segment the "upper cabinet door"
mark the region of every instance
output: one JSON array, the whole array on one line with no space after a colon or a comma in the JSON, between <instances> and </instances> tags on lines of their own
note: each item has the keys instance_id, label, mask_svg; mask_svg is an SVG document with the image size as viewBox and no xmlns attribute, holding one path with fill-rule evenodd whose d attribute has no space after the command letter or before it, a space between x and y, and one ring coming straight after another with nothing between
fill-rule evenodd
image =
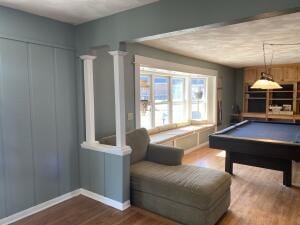
<instances>
[{"instance_id":1,"label":"upper cabinet door","mask_svg":"<svg viewBox=\"0 0 300 225\"><path fill-rule=\"evenodd\" d=\"M266 70L265 67L258 67L257 70L257 78L258 80L261 76L261 73L264 72L265 74Z\"/></svg>"},{"instance_id":2,"label":"upper cabinet door","mask_svg":"<svg viewBox=\"0 0 300 225\"><path fill-rule=\"evenodd\" d=\"M257 75L257 71L256 68L247 68L246 70L245 68L244 75L244 83L252 84L258 79Z\"/></svg>"},{"instance_id":3,"label":"upper cabinet door","mask_svg":"<svg viewBox=\"0 0 300 225\"><path fill-rule=\"evenodd\" d=\"M285 81L283 79L283 68L281 67L272 67L271 70L271 74L273 77L274 81L279 82Z\"/></svg>"},{"instance_id":4,"label":"upper cabinet door","mask_svg":"<svg viewBox=\"0 0 300 225\"><path fill-rule=\"evenodd\" d=\"M298 78L298 69L297 65L291 65L289 66L285 66L283 69L283 81L288 82L296 82Z\"/></svg>"}]
</instances>

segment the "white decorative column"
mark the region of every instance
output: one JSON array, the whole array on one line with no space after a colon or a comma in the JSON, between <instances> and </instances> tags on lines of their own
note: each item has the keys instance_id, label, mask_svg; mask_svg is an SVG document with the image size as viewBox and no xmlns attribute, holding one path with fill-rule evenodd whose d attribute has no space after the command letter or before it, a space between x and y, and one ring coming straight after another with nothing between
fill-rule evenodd
<instances>
[{"instance_id":1,"label":"white decorative column","mask_svg":"<svg viewBox=\"0 0 300 225\"><path fill-rule=\"evenodd\" d=\"M114 70L114 82L115 96L115 100L116 132L116 146L122 149L126 149L126 125L125 98L125 90L124 85L125 87L124 78L124 58L127 54L127 52L119 51L110 51L109 53L113 56Z\"/></svg>"},{"instance_id":2,"label":"white decorative column","mask_svg":"<svg viewBox=\"0 0 300 225\"><path fill-rule=\"evenodd\" d=\"M85 110L86 140L86 144L92 145L98 143L95 139L95 125L94 104L94 90L93 69L93 61L96 57L97 56L88 55L84 55L80 57L83 60L84 64L84 80Z\"/></svg>"}]
</instances>

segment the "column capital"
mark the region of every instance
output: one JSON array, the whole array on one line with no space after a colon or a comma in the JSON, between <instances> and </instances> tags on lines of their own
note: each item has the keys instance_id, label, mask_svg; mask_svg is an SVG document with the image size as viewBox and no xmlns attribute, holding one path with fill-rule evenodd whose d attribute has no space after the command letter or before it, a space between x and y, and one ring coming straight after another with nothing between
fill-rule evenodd
<instances>
[{"instance_id":1,"label":"column capital","mask_svg":"<svg viewBox=\"0 0 300 225\"><path fill-rule=\"evenodd\" d=\"M115 55L121 56L125 56L129 53L128 52L117 50L113 51L109 51L109 54L113 56L117 56Z\"/></svg>"},{"instance_id":2,"label":"column capital","mask_svg":"<svg viewBox=\"0 0 300 225\"><path fill-rule=\"evenodd\" d=\"M80 59L85 60L93 60L97 58L96 56L90 55L82 55L81 54Z\"/></svg>"}]
</instances>

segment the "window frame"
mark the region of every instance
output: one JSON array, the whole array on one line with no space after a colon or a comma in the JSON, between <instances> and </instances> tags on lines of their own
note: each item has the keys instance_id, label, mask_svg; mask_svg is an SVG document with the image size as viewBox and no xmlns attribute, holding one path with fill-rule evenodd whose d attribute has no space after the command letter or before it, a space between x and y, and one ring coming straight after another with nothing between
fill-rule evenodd
<instances>
[{"instance_id":1,"label":"window frame","mask_svg":"<svg viewBox=\"0 0 300 225\"><path fill-rule=\"evenodd\" d=\"M150 84L150 92L151 98L150 102L151 112L150 117L151 115L151 128L149 129L154 129L160 127L165 127L170 125L174 125L186 123L191 122L189 121L203 122L207 121L207 115L208 89L207 84L208 86L208 77L204 75L196 75L194 74L189 76L185 75L173 74L152 71L148 71L140 69L139 80L141 76L149 76L151 81ZM191 85L192 79L201 79L205 80L205 98L204 102L206 107L206 119L198 120L192 119L192 99L191 95L192 95ZM154 80L158 77L168 77L168 99L169 100L157 103L155 101L155 90ZM155 112L155 105L164 105L168 103L168 123L163 125L156 125L155 122L156 117ZM173 101L173 85L172 81L175 79L183 79L184 82L183 87L183 100L178 102ZM179 122L174 122L173 113L173 108L174 104L183 105L186 111L184 112L186 120ZM141 113L141 110L138 111Z\"/></svg>"},{"instance_id":2,"label":"window frame","mask_svg":"<svg viewBox=\"0 0 300 225\"><path fill-rule=\"evenodd\" d=\"M206 121L208 120L208 77L206 76L200 75L198 76L191 76L190 79L190 112L190 120L193 121L197 122ZM205 114L205 119L193 119L192 116L192 106L194 102L193 103L192 96L192 80L195 79L200 79L205 80L204 90L204 94L205 98L204 100L200 100L200 102L205 104L205 109L206 107Z\"/></svg>"},{"instance_id":3,"label":"window frame","mask_svg":"<svg viewBox=\"0 0 300 225\"><path fill-rule=\"evenodd\" d=\"M188 122L190 118L189 117L188 95L188 90L186 84L187 82L188 84L188 77L180 76L171 76L170 80L171 80L170 88L171 96L171 105L172 123L170 124L176 124L181 123ZM183 81L183 100L179 101L174 101L173 96L173 82L171 82L175 79L182 79ZM185 114L186 121L176 122L174 122L174 115L173 116L174 110L174 105L183 105L185 110L184 114Z\"/></svg>"}]
</instances>

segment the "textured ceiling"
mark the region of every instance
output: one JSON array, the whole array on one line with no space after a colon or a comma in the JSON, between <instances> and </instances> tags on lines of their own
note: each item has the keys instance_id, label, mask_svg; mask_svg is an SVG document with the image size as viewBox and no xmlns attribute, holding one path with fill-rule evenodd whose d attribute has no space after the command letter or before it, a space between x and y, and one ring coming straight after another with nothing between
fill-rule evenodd
<instances>
[{"instance_id":1,"label":"textured ceiling","mask_svg":"<svg viewBox=\"0 0 300 225\"><path fill-rule=\"evenodd\" d=\"M0 5L16 9L38 15L50 18L64 22L74 24L78 24L99 18L114 14L119 12L124 11L144 5L158 1L159 0L0 0Z\"/></svg>"},{"instance_id":2,"label":"textured ceiling","mask_svg":"<svg viewBox=\"0 0 300 225\"><path fill-rule=\"evenodd\" d=\"M159 39L142 42L143 44L179 54L204 60L221 64L237 68L259 65L263 64L262 42L275 43L293 43L300 42L300 12L286 15L248 22L200 31L200 30ZM273 64L277 64L300 63L300 45L296 46L266 46L266 55L268 63L270 62L273 54Z\"/></svg>"}]
</instances>

